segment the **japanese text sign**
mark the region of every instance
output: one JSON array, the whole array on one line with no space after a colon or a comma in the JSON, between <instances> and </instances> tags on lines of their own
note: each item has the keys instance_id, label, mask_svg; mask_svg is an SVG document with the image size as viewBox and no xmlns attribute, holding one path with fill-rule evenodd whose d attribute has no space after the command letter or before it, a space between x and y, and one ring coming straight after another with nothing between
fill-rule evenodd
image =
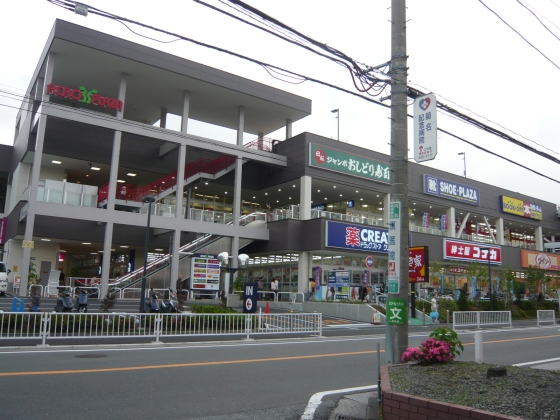
<instances>
[{"instance_id":1,"label":"japanese text sign","mask_svg":"<svg viewBox=\"0 0 560 420\"><path fill-rule=\"evenodd\" d=\"M215 255L199 254L194 254L191 260L191 268L192 288L194 289L219 290L220 264Z\"/></svg>"},{"instance_id":2,"label":"japanese text sign","mask_svg":"<svg viewBox=\"0 0 560 420\"><path fill-rule=\"evenodd\" d=\"M488 258L490 257L490 263L496 265L501 265L501 247L499 246L461 241L450 239L444 239L443 256L444 259L478 262L488 262Z\"/></svg>"},{"instance_id":3,"label":"japanese text sign","mask_svg":"<svg viewBox=\"0 0 560 420\"><path fill-rule=\"evenodd\" d=\"M364 250L382 252L388 252L388 234L387 229L376 227L360 225L356 225L331 221L326 221L326 246L331 247L358 250Z\"/></svg>"},{"instance_id":4,"label":"japanese text sign","mask_svg":"<svg viewBox=\"0 0 560 420\"><path fill-rule=\"evenodd\" d=\"M385 163L379 162L359 156L317 145L310 143L309 165L315 167L329 170L360 177L380 182L386 183L390 183L390 176L389 165Z\"/></svg>"},{"instance_id":5,"label":"japanese text sign","mask_svg":"<svg viewBox=\"0 0 560 420\"><path fill-rule=\"evenodd\" d=\"M479 189L473 187L439 178L428 174L424 174L423 191L424 193L448 199L478 206L480 205L480 193Z\"/></svg>"},{"instance_id":6,"label":"japanese text sign","mask_svg":"<svg viewBox=\"0 0 560 420\"><path fill-rule=\"evenodd\" d=\"M535 251L525 250L521 250L521 266L525 268L533 267L551 271L560 271L560 255L558 254L548 253Z\"/></svg>"},{"instance_id":7,"label":"japanese text sign","mask_svg":"<svg viewBox=\"0 0 560 420\"><path fill-rule=\"evenodd\" d=\"M435 159L437 152L437 101L435 95L429 94L416 98L413 107L414 129L414 158L416 162L421 162Z\"/></svg>"},{"instance_id":8,"label":"japanese text sign","mask_svg":"<svg viewBox=\"0 0 560 420\"><path fill-rule=\"evenodd\" d=\"M387 324L392 325L405 325L407 321L407 310L406 312L407 305L406 301L402 299L388 299L386 307L386 318Z\"/></svg>"},{"instance_id":9,"label":"japanese text sign","mask_svg":"<svg viewBox=\"0 0 560 420\"><path fill-rule=\"evenodd\" d=\"M401 230L401 202L396 200L390 202L389 215L389 233L388 256L388 270L387 275L388 293L399 293L400 271L401 242L400 238Z\"/></svg>"},{"instance_id":10,"label":"japanese text sign","mask_svg":"<svg viewBox=\"0 0 560 420\"><path fill-rule=\"evenodd\" d=\"M428 265L429 261L428 252L428 247L424 246L420 246L416 247L409 247L409 282L413 283L420 282L427 282L429 277L428 272Z\"/></svg>"},{"instance_id":11,"label":"japanese text sign","mask_svg":"<svg viewBox=\"0 0 560 420\"><path fill-rule=\"evenodd\" d=\"M542 220L542 208L540 205L532 203L502 195L500 198L500 207L502 212L508 213L520 216L537 220Z\"/></svg>"}]
</instances>

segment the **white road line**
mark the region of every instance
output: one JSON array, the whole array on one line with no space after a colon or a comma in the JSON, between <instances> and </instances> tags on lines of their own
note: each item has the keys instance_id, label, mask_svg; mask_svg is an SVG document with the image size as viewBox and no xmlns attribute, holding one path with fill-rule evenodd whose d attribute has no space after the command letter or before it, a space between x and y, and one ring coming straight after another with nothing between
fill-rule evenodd
<instances>
[{"instance_id":1,"label":"white road line","mask_svg":"<svg viewBox=\"0 0 560 420\"><path fill-rule=\"evenodd\" d=\"M549 363L553 362L560 361L560 358L552 358L554 359L549 359L534 361L516 364L512 365L513 366L518 366L518 367L522 366L526 366L538 364L542 364Z\"/></svg>"},{"instance_id":2,"label":"white road line","mask_svg":"<svg viewBox=\"0 0 560 420\"><path fill-rule=\"evenodd\" d=\"M305 410L300 419L301 420L312 420L315 412L321 403L324 396L333 394L346 393L351 393L361 391L372 390L377 389L377 385L371 385L362 387L350 388L335 390L320 392L315 394L311 397Z\"/></svg>"}]
</instances>

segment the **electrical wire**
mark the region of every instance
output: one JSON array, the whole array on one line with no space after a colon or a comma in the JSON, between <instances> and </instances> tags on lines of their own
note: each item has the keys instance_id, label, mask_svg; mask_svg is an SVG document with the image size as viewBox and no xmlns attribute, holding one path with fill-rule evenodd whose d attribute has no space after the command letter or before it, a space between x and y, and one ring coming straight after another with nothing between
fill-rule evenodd
<instances>
[{"instance_id":1,"label":"electrical wire","mask_svg":"<svg viewBox=\"0 0 560 420\"><path fill-rule=\"evenodd\" d=\"M555 34L541 21L537 15L524 4L519 0L517 0L518 3L532 14L546 30L552 34L556 39L560 41L560 38Z\"/></svg>"},{"instance_id":2,"label":"electrical wire","mask_svg":"<svg viewBox=\"0 0 560 420\"><path fill-rule=\"evenodd\" d=\"M560 69L560 66L559 66L555 63L547 56L545 54L532 44L515 29L510 25L497 13L489 7L481 0L479 0L480 3L500 19L502 22L516 33L527 43L538 52L546 59L551 63L557 68Z\"/></svg>"}]
</instances>

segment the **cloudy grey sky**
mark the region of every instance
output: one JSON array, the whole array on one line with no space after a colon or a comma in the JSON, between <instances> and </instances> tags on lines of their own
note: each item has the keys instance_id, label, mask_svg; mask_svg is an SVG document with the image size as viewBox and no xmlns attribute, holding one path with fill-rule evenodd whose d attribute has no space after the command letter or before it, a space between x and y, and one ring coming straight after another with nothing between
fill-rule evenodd
<instances>
[{"instance_id":1,"label":"cloudy grey sky","mask_svg":"<svg viewBox=\"0 0 560 420\"><path fill-rule=\"evenodd\" d=\"M541 52L532 47L478 0L408 0L407 47L410 85L437 94L438 100L487 123L560 160L559 94L560 58L560 0L482 0ZM162 43L146 39L132 33L119 23L93 15L81 17L43 0L21 0L3 4L4 20L0 30L0 43L3 57L0 64L0 144L13 144L13 128L19 102L8 94L24 94L55 18L60 18L249 78L312 99L314 114L294 124L293 134L305 131L336 138L337 122L331 109L340 108L340 136L343 141L389 154L390 110L344 93L309 82L291 84L272 78L262 67L228 55L182 41ZM354 90L348 71L331 62L188 0L176 1L89 0L83 2L100 9L176 33L349 89ZM323 0L245 0L250 4L305 34L344 52L358 61L374 66L390 60L390 0L361 0L345 1ZM555 203L560 204L560 184L490 155L448 135L440 133L437 158L426 165L459 175L463 174L462 152L466 153L467 177ZM454 119L438 113L438 126L461 137L558 180L559 165ZM193 130L233 142L235 134L222 130L211 130L193 125ZM141 29L142 34L168 42L170 37ZM227 1L207 0L214 6L231 11ZM412 159L412 121L409 121L410 155ZM531 9L550 30L552 34L523 6ZM284 133L276 132L267 136L282 139Z\"/></svg>"}]
</instances>

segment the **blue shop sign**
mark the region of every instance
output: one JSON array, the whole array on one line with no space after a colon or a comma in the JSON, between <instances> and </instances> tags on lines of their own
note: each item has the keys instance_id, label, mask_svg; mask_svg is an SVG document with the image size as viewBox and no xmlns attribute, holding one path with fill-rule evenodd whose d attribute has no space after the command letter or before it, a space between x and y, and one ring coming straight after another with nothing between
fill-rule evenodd
<instances>
[{"instance_id":1,"label":"blue shop sign","mask_svg":"<svg viewBox=\"0 0 560 420\"><path fill-rule=\"evenodd\" d=\"M383 252L388 252L388 229L378 227L350 224L331 221L326 221L326 247L331 247L356 250Z\"/></svg>"},{"instance_id":2,"label":"blue shop sign","mask_svg":"<svg viewBox=\"0 0 560 420\"><path fill-rule=\"evenodd\" d=\"M428 174L424 174L424 180L423 185L424 193L460 202L478 206L480 205L480 190L477 188L439 178Z\"/></svg>"}]
</instances>

